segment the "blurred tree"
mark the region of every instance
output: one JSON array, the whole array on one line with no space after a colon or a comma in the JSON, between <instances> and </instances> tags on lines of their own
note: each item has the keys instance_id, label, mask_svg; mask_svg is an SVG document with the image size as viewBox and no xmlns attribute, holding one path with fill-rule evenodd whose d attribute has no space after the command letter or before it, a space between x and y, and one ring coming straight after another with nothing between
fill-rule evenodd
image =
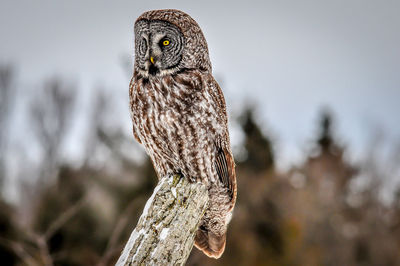
<instances>
[{"instance_id":1,"label":"blurred tree","mask_svg":"<svg viewBox=\"0 0 400 266\"><path fill-rule=\"evenodd\" d=\"M321 113L320 122L320 135L318 139L317 138L317 142L320 148L324 151L328 151L335 146L335 144L332 135L332 115L326 110Z\"/></svg>"},{"instance_id":2,"label":"blurred tree","mask_svg":"<svg viewBox=\"0 0 400 266\"><path fill-rule=\"evenodd\" d=\"M45 83L42 93L39 92L35 98L31 101L31 115L33 130L37 137L42 149L44 152L44 157L42 161L42 172L39 181L39 186L50 177L55 175L55 171L60 161L60 152L62 145L66 138L70 125L74 118L73 114L75 97L75 88L65 83L58 79L52 79Z\"/></svg>"},{"instance_id":3,"label":"blurred tree","mask_svg":"<svg viewBox=\"0 0 400 266\"><path fill-rule=\"evenodd\" d=\"M327 200L332 200L332 197L337 196L337 191L340 195L342 193L338 190L346 189L347 185L350 180L356 173L355 169L346 162L343 156L344 154L344 148L339 145L333 136L332 129L332 114L326 109L320 113L319 131L319 135L316 140L314 147L305 165L306 174L309 178L309 182L317 182L321 192L321 196L326 198L331 197Z\"/></svg>"},{"instance_id":4,"label":"blurred tree","mask_svg":"<svg viewBox=\"0 0 400 266\"><path fill-rule=\"evenodd\" d=\"M241 167L244 167L251 171L260 172L266 170L270 170L274 168L274 160L273 147L271 142L268 137L264 135L254 119L254 110L249 108L245 110L241 118L241 123L242 127L245 137L244 146L247 152L247 156L245 160L241 163Z\"/></svg>"},{"instance_id":5,"label":"blurred tree","mask_svg":"<svg viewBox=\"0 0 400 266\"><path fill-rule=\"evenodd\" d=\"M3 64L5 65L0 65L0 192L2 194L4 178L5 180L6 171L5 167L6 167L5 161L6 157L7 141L9 130L9 126L8 122L11 117L12 107L14 103L14 98L15 94L14 87L14 70L12 66L8 64Z\"/></svg>"},{"instance_id":6,"label":"blurred tree","mask_svg":"<svg viewBox=\"0 0 400 266\"><path fill-rule=\"evenodd\" d=\"M187 265L394 265L400 265L400 196L389 206L382 203L380 196L383 180L395 180L399 173L397 160L394 167L380 167L378 161L382 145L379 141L370 146L370 153L365 162L350 163L345 155L345 148L339 144L335 136L334 123L331 112L321 111L317 134L313 139L311 152L304 154L304 162L288 171L280 171L274 168L275 159L272 141L263 134L255 118L253 109L248 109L243 112L241 123L245 138L243 144L248 156L244 162L238 165L238 200L227 238L227 248L220 260L208 259L194 248ZM133 154L138 148L129 129L131 125L126 126L111 122L107 119L116 119L112 98L116 94L90 94L94 100L87 124L87 141L81 141L86 154L74 165L69 165L61 155L70 124L74 122L73 112L77 89L57 79L47 83L43 91L38 91L31 100L28 127L33 129L43 155L43 169L54 168L53 176L43 175L39 190L34 193L19 192L28 199L18 209L0 200L0 256L4 265L113 265L125 243L157 181L151 161L147 157L143 160L135 160ZM5 130L4 121L10 120L10 107L4 108L3 101L14 91L3 87L14 88L13 73L8 67L0 68L0 83L2 91L0 102L0 142L4 140ZM30 164L18 162L28 168L25 177L34 181L38 171ZM365 188L357 193L351 189L354 179L360 179ZM26 210L33 210L30 223L20 223Z\"/></svg>"},{"instance_id":7,"label":"blurred tree","mask_svg":"<svg viewBox=\"0 0 400 266\"><path fill-rule=\"evenodd\" d=\"M14 215L13 210L9 205L0 198L0 256L2 265L14 265L17 263L18 259L16 252L17 247L19 243L14 240L17 238L17 230L15 227L13 219Z\"/></svg>"},{"instance_id":8,"label":"blurred tree","mask_svg":"<svg viewBox=\"0 0 400 266\"><path fill-rule=\"evenodd\" d=\"M65 166L60 168L56 183L52 186L44 190L41 197L36 211L33 229L36 234L43 237L47 247L47 251L57 265L91 265L95 264L101 251L106 245L107 236L111 233L109 228L104 220L99 219L98 212L102 211L91 208L91 201L103 200L103 206L107 206L106 198L97 198L90 195L94 185L87 175L91 173L80 170L75 170Z\"/></svg>"}]
</instances>

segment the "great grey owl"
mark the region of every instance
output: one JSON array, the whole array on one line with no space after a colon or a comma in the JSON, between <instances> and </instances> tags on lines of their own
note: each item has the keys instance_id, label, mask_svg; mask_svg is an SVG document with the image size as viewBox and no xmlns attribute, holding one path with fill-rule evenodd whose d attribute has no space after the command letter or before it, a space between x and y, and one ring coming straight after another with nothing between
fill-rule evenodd
<instances>
[{"instance_id":1,"label":"great grey owl","mask_svg":"<svg viewBox=\"0 0 400 266\"><path fill-rule=\"evenodd\" d=\"M200 181L207 185L209 196L208 206L195 237L195 246L211 257L218 258L224 253L227 227L231 218L236 199L236 184L235 165L230 146L225 100L222 91L213 77L206 40L198 24L187 14L178 10L155 10L146 12L136 20L134 29L135 35L135 54L134 71L130 86L130 105L134 136L144 147L150 157L159 178L173 174L179 174L193 182Z\"/></svg>"}]
</instances>

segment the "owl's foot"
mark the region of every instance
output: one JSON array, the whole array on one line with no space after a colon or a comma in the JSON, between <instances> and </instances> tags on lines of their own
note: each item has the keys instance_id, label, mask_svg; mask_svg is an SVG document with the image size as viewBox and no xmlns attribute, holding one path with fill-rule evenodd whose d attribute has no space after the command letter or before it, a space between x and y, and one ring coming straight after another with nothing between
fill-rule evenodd
<instances>
[{"instance_id":1,"label":"owl's foot","mask_svg":"<svg viewBox=\"0 0 400 266\"><path fill-rule=\"evenodd\" d=\"M179 182L183 176L181 173L176 173L178 174L174 174L173 177L173 181L172 183L174 187L178 182L179 184Z\"/></svg>"}]
</instances>

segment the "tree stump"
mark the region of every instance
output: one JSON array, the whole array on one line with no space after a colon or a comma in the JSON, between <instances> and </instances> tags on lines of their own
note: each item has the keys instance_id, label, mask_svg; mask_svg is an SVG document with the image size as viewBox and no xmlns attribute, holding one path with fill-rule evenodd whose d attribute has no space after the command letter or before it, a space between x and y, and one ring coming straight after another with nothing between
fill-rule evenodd
<instances>
[{"instance_id":1,"label":"tree stump","mask_svg":"<svg viewBox=\"0 0 400 266\"><path fill-rule=\"evenodd\" d=\"M125 265L184 265L193 247L195 235L202 218L207 207L208 199L208 194L206 186L201 183L191 183L185 178L178 175L165 177L160 180L153 193L147 202L136 227L133 231L116 265L120 266Z\"/></svg>"}]
</instances>

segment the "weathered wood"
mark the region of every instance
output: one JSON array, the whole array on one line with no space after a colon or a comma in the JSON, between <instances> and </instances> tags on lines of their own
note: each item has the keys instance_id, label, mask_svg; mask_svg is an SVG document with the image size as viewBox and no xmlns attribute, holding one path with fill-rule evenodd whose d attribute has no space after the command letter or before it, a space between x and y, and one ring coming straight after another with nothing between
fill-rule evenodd
<instances>
[{"instance_id":1,"label":"weathered wood","mask_svg":"<svg viewBox=\"0 0 400 266\"><path fill-rule=\"evenodd\" d=\"M195 234L206 209L208 200L208 193L205 185L201 183L190 183L186 178L177 176L166 177L160 180L152 195L147 202L137 225L130 237L116 265L120 266L125 265L184 265L193 247Z\"/></svg>"}]
</instances>

